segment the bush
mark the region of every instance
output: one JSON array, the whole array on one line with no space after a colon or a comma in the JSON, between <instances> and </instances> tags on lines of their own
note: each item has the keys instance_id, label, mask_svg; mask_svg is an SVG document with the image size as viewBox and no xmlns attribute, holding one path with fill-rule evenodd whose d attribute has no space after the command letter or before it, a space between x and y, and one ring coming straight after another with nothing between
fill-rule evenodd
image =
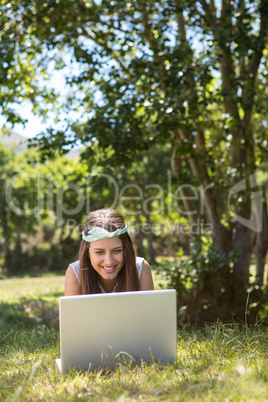
<instances>
[{"instance_id":1,"label":"bush","mask_svg":"<svg viewBox=\"0 0 268 402\"><path fill-rule=\"evenodd\" d=\"M14 252L11 255L8 267L8 273L16 274L27 273L59 272L63 272L68 266L70 262L74 260L79 248L79 242L71 238L67 238L67 239L59 243L52 244L48 242L39 244L28 251L19 255Z\"/></svg>"},{"instance_id":2,"label":"bush","mask_svg":"<svg viewBox=\"0 0 268 402\"><path fill-rule=\"evenodd\" d=\"M216 322L218 319L224 322L237 321L245 321L248 323L254 323L260 319L265 320L266 316L268 296L266 289L254 284L250 286L234 280L231 268L236 256L234 253L225 254L214 248L211 238L202 238L191 243L191 251L189 257L184 258L181 251L173 262L164 258L159 266L166 282L168 287L176 289L178 296L178 323L184 324L186 323L202 325L206 322Z\"/></svg>"}]
</instances>

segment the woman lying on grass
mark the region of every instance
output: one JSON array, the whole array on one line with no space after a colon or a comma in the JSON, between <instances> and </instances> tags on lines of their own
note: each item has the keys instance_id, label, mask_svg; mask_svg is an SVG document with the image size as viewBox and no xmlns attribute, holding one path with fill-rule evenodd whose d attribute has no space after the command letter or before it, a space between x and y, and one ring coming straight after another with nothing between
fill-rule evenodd
<instances>
[{"instance_id":1,"label":"woman lying on grass","mask_svg":"<svg viewBox=\"0 0 268 402\"><path fill-rule=\"evenodd\" d=\"M150 265L142 257L136 257L134 247L131 239L127 231L127 226L122 215L116 210L110 209L102 209L90 213L87 217L85 223L82 233L82 238L79 251L79 260L70 264L66 272L65 281L65 296L87 294L118 292L145 290L153 290L154 288Z\"/></svg>"}]
</instances>

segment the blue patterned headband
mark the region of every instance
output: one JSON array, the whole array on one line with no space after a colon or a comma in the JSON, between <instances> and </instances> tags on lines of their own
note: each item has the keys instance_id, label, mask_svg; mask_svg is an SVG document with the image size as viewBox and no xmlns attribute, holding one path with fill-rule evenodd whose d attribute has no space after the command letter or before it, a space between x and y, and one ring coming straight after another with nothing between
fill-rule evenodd
<instances>
[{"instance_id":1,"label":"blue patterned headband","mask_svg":"<svg viewBox=\"0 0 268 402\"><path fill-rule=\"evenodd\" d=\"M86 236L82 230L82 237L85 241L90 242L108 238L112 238L120 235L126 232L127 230L127 225L125 224L124 228L120 229L115 230L117 231L111 232L99 227L96 227L90 230Z\"/></svg>"}]
</instances>

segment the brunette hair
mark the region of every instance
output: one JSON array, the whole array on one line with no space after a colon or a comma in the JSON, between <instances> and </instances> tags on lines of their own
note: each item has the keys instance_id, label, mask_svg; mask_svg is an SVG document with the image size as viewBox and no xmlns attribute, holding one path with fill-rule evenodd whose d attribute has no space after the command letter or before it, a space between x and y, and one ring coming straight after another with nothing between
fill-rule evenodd
<instances>
[{"instance_id":1,"label":"brunette hair","mask_svg":"<svg viewBox=\"0 0 268 402\"><path fill-rule=\"evenodd\" d=\"M118 236L121 240L123 245L124 261L123 266L118 275L118 281L117 292L134 291L139 290L139 283L136 262L136 255L133 243L128 233L127 232ZM79 261L80 267L79 274L82 294L90 294L101 293L97 273L92 266L89 255L89 251L90 243L82 239L80 244L79 255ZM84 234L86 234L95 227L102 228L110 232L112 232L118 229L122 229L125 225L124 219L120 212L114 209L101 209L88 213L83 229Z\"/></svg>"}]
</instances>

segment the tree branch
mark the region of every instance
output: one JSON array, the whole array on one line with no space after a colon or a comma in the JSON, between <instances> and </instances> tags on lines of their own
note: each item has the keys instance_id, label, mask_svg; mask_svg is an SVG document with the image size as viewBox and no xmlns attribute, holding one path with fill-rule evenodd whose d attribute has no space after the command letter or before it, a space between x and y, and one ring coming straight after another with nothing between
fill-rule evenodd
<instances>
[{"instance_id":1,"label":"tree branch","mask_svg":"<svg viewBox=\"0 0 268 402\"><path fill-rule=\"evenodd\" d=\"M207 22L210 23L213 28L218 28L218 25L219 21L216 15L216 10L214 2L214 0L212 0L208 3L207 4L206 0L201 0L200 2L203 8L205 14L206 15L201 17L206 18ZM197 11L198 13L198 10Z\"/></svg>"},{"instance_id":2,"label":"tree branch","mask_svg":"<svg viewBox=\"0 0 268 402\"><path fill-rule=\"evenodd\" d=\"M180 39L182 45L182 49L184 47L185 51L189 56L190 54L191 61L192 63L193 59L193 52L187 41L186 34L185 23L184 19L183 14L179 12L178 15L178 24ZM195 78L193 72L189 71L188 76L189 76L190 86L190 101L194 102L198 98ZM196 144L198 149L203 152L205 151L205 139L203 129L202 131L199 127L197 130L197 137ZM198 122L198 117L200 114L198 110L197 110L195 114L196 119Z\"/></svg>"},{"instance_id":3,"label":"tree branch","mask_svg":"<svg viewBox=\"0 0 268 402\"><path fill-rule=\"evenodd\" d=\"M107 46L107 42L103 42L101 45L98 41L97 38L92 35L83 27L82 28L82 32L84 36L90 39L95 42L98 46L100 46L110 53L108 54L118 63L121 68L122 71L128 72L128 71L127 67L123 64L121 60L118 56L115 51L111 49Z\"/></svg>"},{"instance_id":4,"label":"tree branch","mask_svg":"<svg viewBox=\"0 0 268 402\"><path fill-rule=\"evenodd\" d=\"M237 86L235 76L235 70L234 66L230 47L232 38L232 28L233 30L232 21L232 6L230 0L222 0L222 6L220 24L221 28L220 32L225 26L224 38L220 37L220 33L216 32L215 38L216 38L219 44L219 58L222 80L223 96L224 100L224 104L226 112L232 116L236 120L240 123L239 111L236 98L237 96Z\"/></svg>"},{"instance_id":5,"label":"tree branch","mask_svg":"<svg viewBox=\"0 0 268 402\"><path fill-rule=\"evenodd\" d=\"M151 29L151 24L146 6L145 5L144 10L142 17L142 20L144 28L144 36L147 41L148 41L150 48L154 54L154 58L157 69L159 76L161 88L166 94L166 86L164 80L165 82L164 76L165 78L164 70L165 72L165 66L159 55L161 53L161 49L160 49Z\"/></svg>"},{"instance_id":6,"label":"tree branch","mask_svg":"<svg viewBox=\"0 0 268 402\"><path fill-rule=\"evenodd\" d=\"M245 111L244 121L245 127L249 126L251 122L254 104L253 98L255 93L254 89L258 70L266 43L268 34L268 16L267 18L268 11L266 10L268 7L266 0L262 0L260 6L260 14L261 12L260 19L261 21L260 26L260 30L258 38L256 41L257 46L249 64L247 85L244 90L243 97L247 103L247 105L251 105Z\"/></svg>"},{"instance_id":7,"label":"tree branch","mask_svg":"<svg viewBox=\"0 0 268 402\"><path fill-rule=\"evenodd\" d=\"M216 15L216 9L214 0L210 0L209 6L211 11L212 11L213 15L217 16Z\"/></svg>"}]
</instances>

